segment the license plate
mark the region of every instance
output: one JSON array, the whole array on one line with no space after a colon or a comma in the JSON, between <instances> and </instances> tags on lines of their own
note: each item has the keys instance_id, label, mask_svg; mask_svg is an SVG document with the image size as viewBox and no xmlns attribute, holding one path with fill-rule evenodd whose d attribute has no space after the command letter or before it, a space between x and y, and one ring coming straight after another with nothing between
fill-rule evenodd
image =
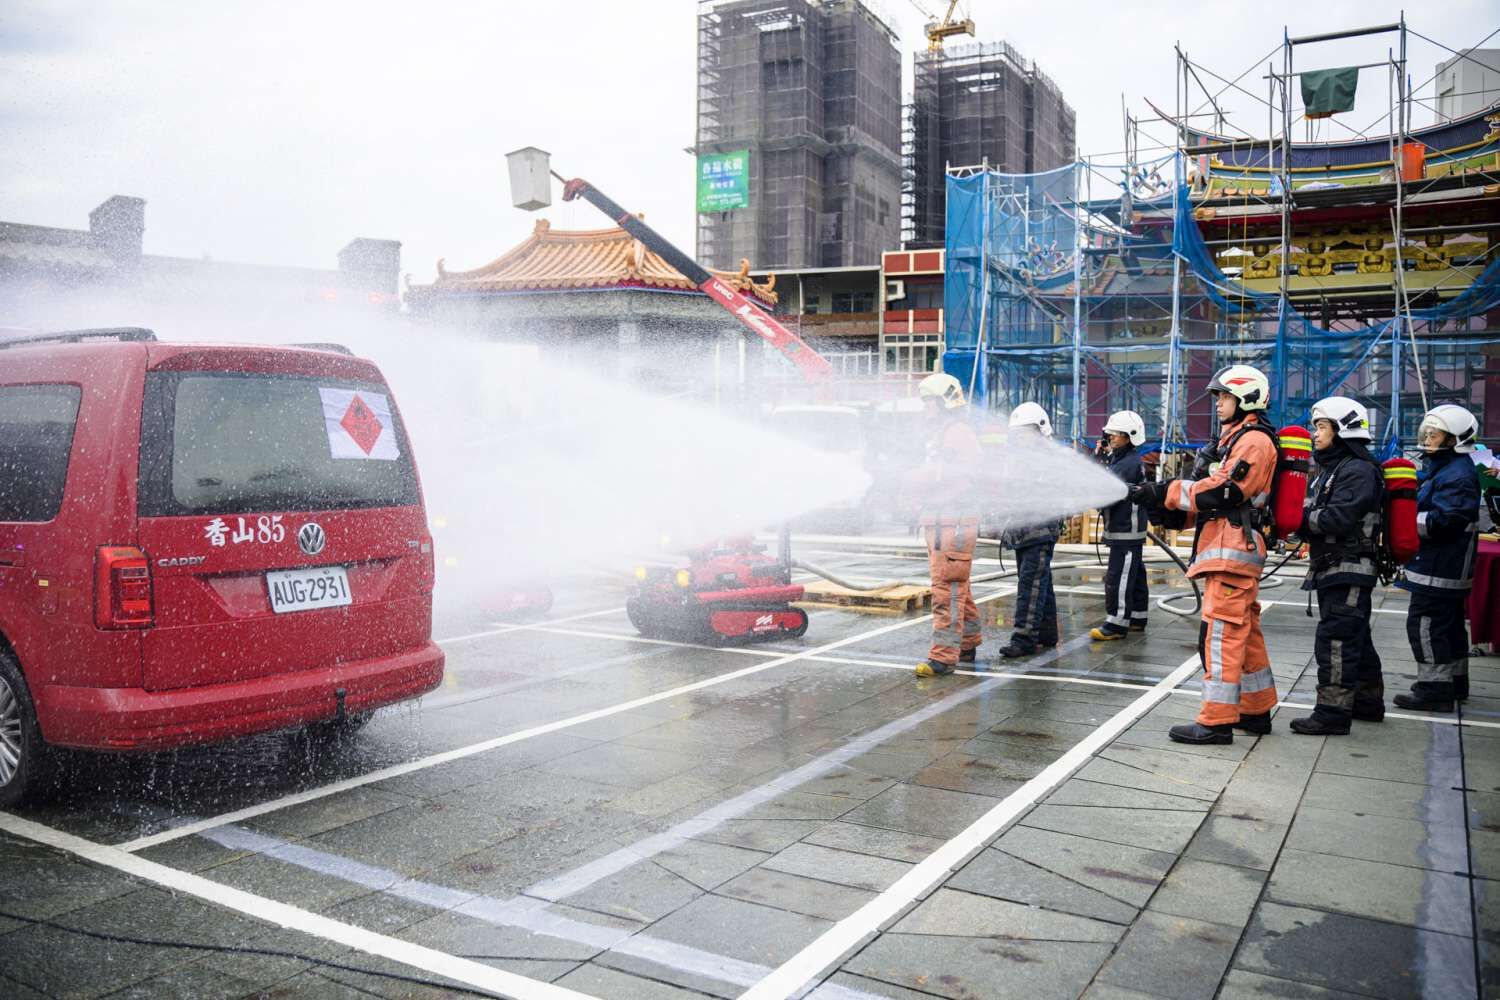
<instances>
[{"instance_id":1,"label":"license plate","mask_svg":"<svg viewBox=\"0 0 1500 1000\"><path fill-rule=\"evenodd\" d=\"M283 613L350 605L352 601L345 568L341 566L330 566L267 572L266 580L272 608L275 613Z\"/></svg>"}]
</instances>

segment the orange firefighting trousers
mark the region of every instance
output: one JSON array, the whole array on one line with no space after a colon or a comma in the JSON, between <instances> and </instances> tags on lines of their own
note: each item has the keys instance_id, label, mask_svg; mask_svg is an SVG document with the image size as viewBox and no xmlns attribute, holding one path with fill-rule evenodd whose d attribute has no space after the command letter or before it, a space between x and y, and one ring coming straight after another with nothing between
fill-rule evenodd
<instances>
[{"instance_id":1,"label":"orange firefighting trousers","mask_svg":"<svg viewBox=\"0 0 1500 1000\"><path fill-rule=\"evenodd\" d=\"M958 663L960 651L978 648L982 639L979 613L970 585L972 559L978 535L978 519L962 519L956 524L928 525L925 530L932 587L932 616L933 636L927 662L953 666Z\"/></svg>"},{"instance_id":2,"label":"orange firefighting trousers","mask_svg":"<svg viewBox=\"0 0 1500 1000\"><path fill-rule=\"evenodd\" d=\"M1275 684L1261 627L1257 578L1237 574L1209 573L1200 577L1204 592L1199 650L1204 672L1202 702L1197 721L1204 726L1227 725L1238 722L1242 715L1259 715L1270 711L1277 702Z\"/></svg>"}]
</instances>

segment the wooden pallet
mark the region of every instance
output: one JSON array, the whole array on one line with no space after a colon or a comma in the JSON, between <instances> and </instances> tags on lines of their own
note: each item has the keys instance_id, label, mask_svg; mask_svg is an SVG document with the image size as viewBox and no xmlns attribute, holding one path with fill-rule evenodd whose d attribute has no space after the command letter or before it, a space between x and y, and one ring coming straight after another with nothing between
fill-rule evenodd
<instances>
[{"instance_id":1,"label":"wooden pallet","mask_svg":"<svg viewBox=\"0 0 1500 1000\"><path fill-rule=\"evenodd\" d=\"M931 605L931 587L899 584L871 592L850 590L827 582L820 581L806 584L806 597L795 605L808 609L833 609L880 615L896 616L927 611Z\"/></svg>"}]
</instances>

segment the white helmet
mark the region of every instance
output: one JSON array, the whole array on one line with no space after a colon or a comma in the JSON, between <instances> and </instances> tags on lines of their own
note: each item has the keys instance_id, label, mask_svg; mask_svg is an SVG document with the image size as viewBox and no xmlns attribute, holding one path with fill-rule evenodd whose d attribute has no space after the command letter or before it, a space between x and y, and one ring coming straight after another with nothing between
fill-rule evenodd
<instances>
[{"instance_id":1,"label":"white helmet","mask_svg":"<svg viewBox=\"0 0 1500 1000\"><path fill-rule=\"evenodd\" d=\"M1332 396L1320 400L1312 406L1311 415L1314 424L1319 420L1328 420L1335 426L1337 438L1369 442L1371 439L1367 409L1357 401L1343 396Z\"/></svg>"},{"instance_id":2,"label":"white helmet","mask_svg":"<svg viewBox=\"0 0 1500 1000\"><path fill-rule=\"evenodd\" d=\"M1145 429L1144 420L1134 411L1124 410L1113 413L1102 429L1107 433L1118 433L1127 435L1131 444L1138 447L1145 441Z\"/></svg>"},{"instance_id":3,"label":"white helmet","mask_svg":"<svg viewBox=\"0 0 1500 1000\"><path fill-rule=\"evenodd\" d=\"M1023 402L1010 413L1008 420L1009 428L1036 427L1042 436L1049 438L1052 434L1052 427L1049 417L1039 404L1032 402Z\"/></svg>"},{"instance_id":4,"label":"white helmet","mask_svg":"<svg viewBox=\"0 0 1500 1000\"><path fill-rule=\"evenodd\" d=\"M1452 435L1457 440L1453 450L1459 454L1468 454L1474 451L1478 429L1477 419L1463 407L1453 404L1443 404L1429 411L1424 417L1418 431L1419 440L1430 429L1438 429Z\"/></svg>"},{"instance_id":5,"label":"white helmet","mask_svg":"<svg viewBox=\"0 0 1500 1000\"><path fill-rule=\"evenodd\" d=\"M1209 392L1227 392L1237 399L1241 410L1247 411L1267 410L1270 392L1270 386L1267 377L1256 368L1246 365L1232 365L1218 372L1206 387Z\"/></svg>"},{"instance_id":6,"label":"white helmet","mask_svg":"<svg viewBox=\"0 0 1500 1000\"><path fill-rule=\"evenodd\" d=\"M923 399L934 398L942 400L945 409L953 410L963 407L965 403L963 389L958 379L946 373L936 372L925 377L918 385L918 396Z\"/></svg>"}]
</instances>

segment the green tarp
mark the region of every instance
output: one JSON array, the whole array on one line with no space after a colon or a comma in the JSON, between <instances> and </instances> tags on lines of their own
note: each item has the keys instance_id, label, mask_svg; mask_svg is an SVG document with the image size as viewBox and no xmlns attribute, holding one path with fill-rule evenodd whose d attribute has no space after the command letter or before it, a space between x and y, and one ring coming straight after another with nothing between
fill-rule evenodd
<instances>
[{"instance_id":1,"label":"green tarp","mask_svg":"<svg viewBox=\"0 0 1500 1000\"><path fill-rule=\"evenodd\" d=\"M1302 72L1300 77L1302 97L1308 119L1324 118L1340 112L1347 112L1353 109L1359 71L1356 67Z\"/></svg>"}]
</instances>

